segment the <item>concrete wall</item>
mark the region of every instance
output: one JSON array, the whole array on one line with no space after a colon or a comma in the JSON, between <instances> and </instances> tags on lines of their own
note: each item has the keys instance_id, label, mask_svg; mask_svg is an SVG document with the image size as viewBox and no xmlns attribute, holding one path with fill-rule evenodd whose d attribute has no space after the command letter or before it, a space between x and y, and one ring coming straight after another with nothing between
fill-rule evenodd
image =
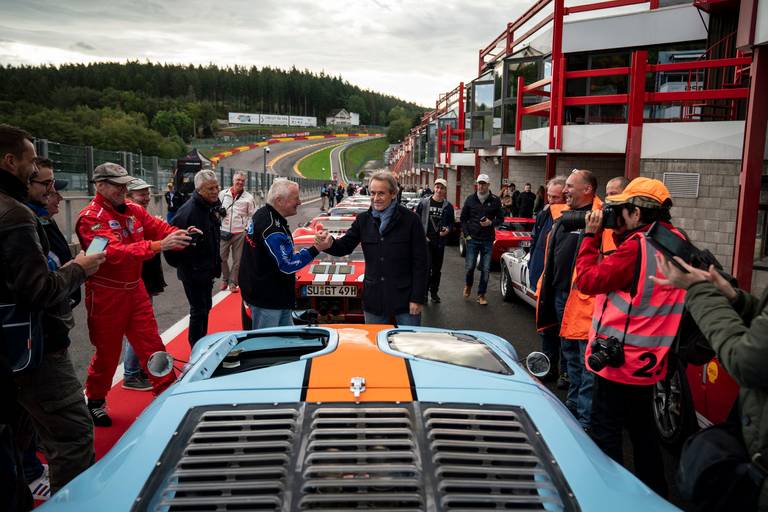
<instances>
[{"instance_id":1,"label":"concrete wall","mask_svg":"<svg viewBox=\"0 0 768 512\"><path fill-rule=\"evenodd\" d=\"M696 198L673 198L674 206L671 211L673 224L682 228L688 235L696 246L703 249L708 249L715 255L726 270L731 271L734 246L739 183L740 162L731 160L724 161L702 160L665 160L647 159L641 161L641 175L663 181L664 172L700 173L699 196Z\"/></svg>"},{"instance_id":2,"label":"concrete wall","mask_svg":"<svg viewBox=\"0 0 768 512\"><path fill-rule=\"evenodd\" d=\"M483 173L488 175L490 180L490 188L492 192L497 193L501 189L502 169L501 157L482 157L479 159L480 163L480 169L479 173Z\"/></svg>"},{"instance_id":3,"label":"concrete wall","mask_svg":"<svg viewBox=\"0 0 768 512\"><path fill-rule=\"evenodd\" d=\"M467 196L468 196L475 191L475 186L474 167L462 167L461 178L461 205L462 205Z\"/></svg>"}]
</instances>

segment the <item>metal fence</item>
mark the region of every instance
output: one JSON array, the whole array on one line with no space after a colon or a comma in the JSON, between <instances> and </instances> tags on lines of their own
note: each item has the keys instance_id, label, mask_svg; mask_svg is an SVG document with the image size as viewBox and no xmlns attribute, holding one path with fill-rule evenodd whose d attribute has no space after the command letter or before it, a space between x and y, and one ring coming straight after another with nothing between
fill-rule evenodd
<instances>
[{"instance_id":1,"label":"metal fence","mask_svg":"<svg viewBox=\"0 0 768 512\"><path fill-rule=\"evenodd\" d=\"M155 193L149 210L154 214L164 216L166 207L163 196L167 184L171 182L176 164L176 160L121 151L113 151L97 149L90 146L74 146L38 139L36 145L38 155L53 160L57 179L64 179L69 181L62 208L62 217L58 222L68 240L73 241L74 225L80 210L86 206L95 193L91 179L94 168L104 162L114 162L124 166L131 176L140 177L153 186ZM235 168L220 164L216 169L222 188L230 186L232 182L232 176L237 172L243 172L247 176L246 189L254 195L258 205L262 205L270 187L279 176L270 172L266 173L261 170ZM290 178L300 184L301 200L306 201L319 197L321 184L329 180L313 180L301 178Z\"/></svg>"},{"instance_id":2,"label":"metal fence","mask_svg":"<svg viewBox=\"0 0 768 512\"><path fill-rule=\"evenodd\" d=\"M90 146L76 146L58 143L39 138L36 142L37 152L40 156L51 159L54 163L57 178L70 181L69 190L87 192L92 196L94 192L90 179L94 168L104 162L115 162L126 168L131 176L140 177L155 187L155 190L164 190L166 185L171 179L177 160L167 159L122 151L113 151L97 149Z\"/></svg>"}]
</instances>

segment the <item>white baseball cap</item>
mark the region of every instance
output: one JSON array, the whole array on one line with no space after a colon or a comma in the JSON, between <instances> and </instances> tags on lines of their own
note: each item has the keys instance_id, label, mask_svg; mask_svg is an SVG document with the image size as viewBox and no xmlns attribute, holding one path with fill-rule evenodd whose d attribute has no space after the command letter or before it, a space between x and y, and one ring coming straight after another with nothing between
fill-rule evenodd
<instances>
[{"instance_id":1,"label":"white baseball cap","mask_svg":"<svg viewBox=\"0 0 768 512\"><path fill-rule=\"evenodd\" d=\"M486 174L479 174L476 179L476 183L480 183L482 182L486 183L490 183L490 180L488 175Z\"/></svg>"},{"instance_id":2,"label":"white baseball cap","mask_svg":"<svg viewBox=\"0 0 768 512\"><path fill-rule=\"evenodd\" d=\"M447 182L445 179L439 178L434 181L434 185L438 185L439 184L447 188Z\"/></svg>"}]
</instances>

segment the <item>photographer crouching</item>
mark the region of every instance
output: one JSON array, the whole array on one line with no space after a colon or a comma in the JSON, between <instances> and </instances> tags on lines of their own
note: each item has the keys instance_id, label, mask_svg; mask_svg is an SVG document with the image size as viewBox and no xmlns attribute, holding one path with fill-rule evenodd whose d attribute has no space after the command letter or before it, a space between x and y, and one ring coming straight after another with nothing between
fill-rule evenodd
<instances>
[{"instance_id":1,"label":"photographer crouching","mask_svg":"<svg viewBox=\"0 0 768 512\"><path fill-rule=\"evenodd\" d=\"M621 194L606 197L606 209L587 212L583 241L576 260L576 286L582 294L596 295L592 324L585 356L587 369L595 374L591 419L591 437L604 452L619 463L623 463L622 444L622 429L628 430L633 448L636 476L662 497L667 497L667 488L661 451L656 436L652 411L653 386L666 375L667 356L680 324L685 291L651 281L650 276L660 276L656 260L656 251L646 235L652 224L657 222L682 238L682 234L670 224L671 196L662 181L647 178L635 178ZM617 250L603 259L599 259L599 241L604 225L612 228Z\"/></svg>"}]
</instances>

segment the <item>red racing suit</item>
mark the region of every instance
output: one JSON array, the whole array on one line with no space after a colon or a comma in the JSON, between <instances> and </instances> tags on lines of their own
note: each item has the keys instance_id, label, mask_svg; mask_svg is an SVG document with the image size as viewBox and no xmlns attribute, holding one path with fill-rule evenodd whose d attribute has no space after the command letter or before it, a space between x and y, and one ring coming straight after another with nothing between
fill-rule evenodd
<instances>
[{"instance_id":1,"label":"red racing suit","mask_svg":"<svg viewBox=\"0 0 768 512\"><path fill-rule=\"evenodd\" d=\"M90 340L96 350L89 367L86 383L86 394L89 399L99 400L105 398L112 385L112 380L120 358L123 337L127 336L145 372L148 357L154 352L165 350L159 334L150 298L141 279L142 264L160 251L160 240L178 229L150 215L143 207L128 201L124 213L118 212L107 199L97 193L94 199L81 211L76 224L76 232L82 248L86 250L95 236L102 236L110 239L106 249L106 260L95 274L88 278L85 284L85 301ZM155 396L160 393L174 382L175 378L173 373L161 378L149 376Z\"/></svg>"}]
</instances>

